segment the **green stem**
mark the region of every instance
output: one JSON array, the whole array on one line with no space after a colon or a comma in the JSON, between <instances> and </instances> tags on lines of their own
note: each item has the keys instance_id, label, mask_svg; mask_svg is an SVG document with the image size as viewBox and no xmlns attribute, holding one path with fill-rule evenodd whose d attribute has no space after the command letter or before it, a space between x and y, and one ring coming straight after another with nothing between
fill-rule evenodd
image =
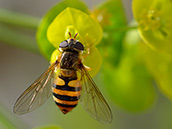
<instances>
[{"instance_id":1,"label":"green stem","mask_svg":"<svg viewBox=\"0 0 172 129\"><path fill-rule=\"evenodd\" d=\"M40 19L35 17L29 16L22 14L10 11L4 10L5 9L0 9L0 22L2 23L11 24L9 25L24 27L24 28L37 29L37 27L40 21Z\"/></svg>"},{"instance_id":2,"label":"green stem","mask_svg":"<svg viewBox=\"0 0 172 129\"><path fill-rule=\"evenodd\" d=\"M120 32L118 31L123 32L128 31L133 29L137 29L139 27L137 26L123 26L125 27L121 27L113 29L114 32Z\"/></svg>"},{"instance_id":3,"label":"green stem","mask_svg":"<svg viewBox=\"0 0 172 129\"><path fill-rule=\"evenodd\" d=\"M37 53L39 53L39 52L35 38L29 35L25 34L21 32L19 32L6 26L0 24L0 41L1 41L9 45L10 45L21 48L27 50Z\"/></svg>"}]
</instances>

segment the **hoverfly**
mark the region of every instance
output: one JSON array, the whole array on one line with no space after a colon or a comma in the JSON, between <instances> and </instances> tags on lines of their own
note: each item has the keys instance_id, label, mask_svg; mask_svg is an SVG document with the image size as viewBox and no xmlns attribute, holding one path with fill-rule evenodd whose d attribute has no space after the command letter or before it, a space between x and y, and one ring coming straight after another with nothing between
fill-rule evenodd
<instances>
[{"instance_id":1,"label":"hoverfly","mask_svg":"<svg viewBox=\"0 0 172 129\"><path fill-rule=\"evenodd\" d=\"M82 61L80 56L84 49L84 47L82 43L75 39L77 34L72 38L69 32L70 38L62 42L59 46L60 55L55 62L51 64L48 69L25 90L17 100L13 108L14 113L21 115L32 111L39 107L53 94L53 98L56 104L64 114L70 112L77 105L79 100L82 104L83 108L94 118L99 121L105 123L110 123L112 120L112 113L106 101L97 87L95 83L87 71L87 67L83 65ZM49 81L52 77L53 81L52 87L48 85ZM80 74L80 77L77 75Z\"/></svg>"}]
</instances>

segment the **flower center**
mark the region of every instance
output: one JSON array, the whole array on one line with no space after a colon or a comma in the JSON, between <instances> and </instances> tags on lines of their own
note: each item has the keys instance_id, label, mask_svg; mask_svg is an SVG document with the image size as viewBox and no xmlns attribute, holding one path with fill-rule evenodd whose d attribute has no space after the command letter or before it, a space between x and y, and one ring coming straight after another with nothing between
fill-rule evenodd
<instances>
[{"instance_id":1,"label":"flower center","mask_svg":"<svg viewBox=\"0 0 172 129\"><path fill-rule=\"evenodd\" d=\"M141 13L140 18L139 24L146 32L146 30L150 30L154 31L159 29L161 25L161 23L160 12L158 10L154 9L150 10L147 10L149 11L145 10Z\"/></svg>"}]
</instances>

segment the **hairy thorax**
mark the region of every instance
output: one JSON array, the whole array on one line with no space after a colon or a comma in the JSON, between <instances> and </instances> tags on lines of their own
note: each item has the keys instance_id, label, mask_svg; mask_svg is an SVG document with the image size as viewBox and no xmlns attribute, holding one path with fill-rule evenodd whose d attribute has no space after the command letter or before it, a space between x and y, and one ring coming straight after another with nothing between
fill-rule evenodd
<instances>
[{"instance_id":1,"label":"hairy thorax","mask_svg":"<svg viewBox=\"0 0 172 129\"><path fill-rule=\"evenodd\" d=\"M63 72L67 74L71 74L72 71L77 71L78 67L79 58L78 53L70 52L67 51L66 53L66 51L62 53L61 59L60 63L61 61L60 66L60 68Z\"/></svg>"}]
</instances>

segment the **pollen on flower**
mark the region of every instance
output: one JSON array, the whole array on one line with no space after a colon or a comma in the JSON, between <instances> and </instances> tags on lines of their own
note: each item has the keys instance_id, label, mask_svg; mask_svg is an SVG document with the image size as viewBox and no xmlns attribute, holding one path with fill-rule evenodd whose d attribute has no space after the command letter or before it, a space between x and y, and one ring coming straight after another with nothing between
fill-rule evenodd
<instances>
[{"instance_id":1,"label":"pollen on flower","mask_svg":"<svg viewBox=\"0 0 172 129\"><path fill-rule=\"evenodd\" d=\"M160 11L159 11L155 9L150 9L152 10L143 10L141 14L140 15L139 27L140 25L146 32L146 30L150 30L154 31L159 29L161 26L161 20L162 20L160 16Z\"/></svg>"}]
</instances>

